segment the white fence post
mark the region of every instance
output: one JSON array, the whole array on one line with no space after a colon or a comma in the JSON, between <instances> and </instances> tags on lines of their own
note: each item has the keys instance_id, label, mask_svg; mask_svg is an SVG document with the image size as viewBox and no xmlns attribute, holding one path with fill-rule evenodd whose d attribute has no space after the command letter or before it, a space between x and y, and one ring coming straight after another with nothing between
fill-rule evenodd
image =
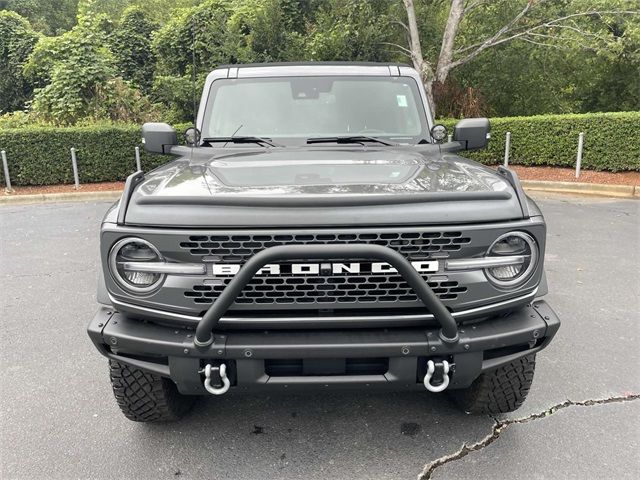
<instances>
[{"instance_id":1,"label":"white fence post","mask_svg":"<svg viewBox=\"0 0 640 480\"><path fill-rule=\"evenodd\" d=\"M5 189L7 193L12 193L13 191L10 179L7 159L5 149L0 152L2 159L3 166L6 188L7 189Z\"/></svg>"},{"instance_id":2,"label":"white fence post","mask_svg":"<svg viewBox=\"0 0 640 480\"><path fill-rule=\"evenodd\" d=\"M509 163L510 148L511 138L511 134L510 132L506 132L505 150L504 155L504 167L508 167Z\"/></svg>"},{"instance_id":3,"label":"white fence post","mask_svg":"<svg viewBox=\"0 0 640 480\"><path fill-rule=\"evenodd\" d=\"M71 154L72 163L74 179L75 187L76 191L80 187L78 171L75 148L72 147L70 150Z\"/></svg>"},{"instance_id":4,"label":"white fence post","mask_svg":"<svg viewBox=\"0 0 640 480\"><path fill-rule=\"evenodd\" d=\"M579 133L578 147L576 163L576 170L575 177L579 179L581 169L581 165L583 153L584 136L584 132Z\"/></svg>"},{"instance_id":5,"label":"white fence post","mask_svg":"<svg viewBox=\"0 0 640 480\"><path fill-rule=\"evenodd\" d=\"M453 136L452 134L448 134L448 139L447 141L448 143L452 142Z\"/></svg>"},{"instance_id":6,"label":"white fence post","mask_svg":"<svg viewBox=\"0 0 640 480\"><path fill-rule=\"evenodd\" d=\"M139 147L136 146L135 149L136 168L137 170L135 171L141 171L142 169L141 165L140 152Z\"/></svg>"}]
</instances>

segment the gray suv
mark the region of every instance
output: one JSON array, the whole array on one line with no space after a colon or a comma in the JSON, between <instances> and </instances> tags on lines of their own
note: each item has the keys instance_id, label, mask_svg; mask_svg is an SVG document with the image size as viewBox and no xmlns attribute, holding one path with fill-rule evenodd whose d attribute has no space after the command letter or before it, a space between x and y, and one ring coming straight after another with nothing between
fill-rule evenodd
<instances>
[{"instance_id":1,"label":"gray suv","mask_svg":"<svg viewBox=\"0 0 640 480\"><path fill-rule=\"evenodd\" d=\"M418 73L406 65L367 63L223 65L208 74L194 127L186 132L186 145L178 145L176 131L167 124L147 123L142 128L144 149L174 157L151 173L136 172L127 179L121 199L108 210L101 227L101 272L98 292L99 310L87 329L91 340L108 361L115 398L127 418L137 421L165 421L182 417L199 395L340 388L445 391L466 413L501 413L520 407L532 383L536 354L548 345L560 326L558 317L541 297L548 292L543 265L546 228L542 213L524 193L515 173L505 168L494 170L459 156L460 152L484 147L489 137L489 120L481 118L460 120L451 133L434 123Z\"/></svg>"}]
</instances>

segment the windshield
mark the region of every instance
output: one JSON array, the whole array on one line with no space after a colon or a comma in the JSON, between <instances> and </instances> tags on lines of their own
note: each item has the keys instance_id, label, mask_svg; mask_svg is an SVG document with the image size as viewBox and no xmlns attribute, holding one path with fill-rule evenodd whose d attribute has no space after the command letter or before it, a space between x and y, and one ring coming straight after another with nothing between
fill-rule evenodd
<instances>
[{"instance_id":1,"label":"windshield","mask_svg":"<svg viewBox=\"0 0 640 480\"><path fill-rule=\"evenodd\" d=\"M275 139L281 144L300 144L311 138L359 136L378 137L402 143L415 143L422 138L428 138L425 114L415 80L408 77L325 76L319 77L296 77L221 79L213 82L205 113L202 131L203 138L216 138L236 136Z\"/></svg>"}]
</instances>

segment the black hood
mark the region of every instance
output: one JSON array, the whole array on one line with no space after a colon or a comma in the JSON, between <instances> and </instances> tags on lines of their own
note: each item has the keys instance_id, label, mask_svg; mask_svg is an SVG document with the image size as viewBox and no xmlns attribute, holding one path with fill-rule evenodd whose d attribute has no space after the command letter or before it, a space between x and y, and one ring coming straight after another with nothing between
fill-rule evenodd
<instances>
[{"instance_id":1,"label":"black hood","mask_svg":"<svg viewBox=\"0 0 640 480\"><path fill-rule=\"evenodd\" d=\"M360 148L297 148L226 151L197 148L193 157L176 160L146 175L133 194L126 215L126 222L134 224L195 226L298 225L360 223L425 223L424 213L429 210L429 222L449 223L463 221L466 216L471 222L520 218L522 214L518 201L509 183L493 170L450 153L442 153L433 148L422 150L398 147ZM256 218L258 211L267 221ZM460 203L466 206L460 211Z\"/></svg>"}]
</instances>

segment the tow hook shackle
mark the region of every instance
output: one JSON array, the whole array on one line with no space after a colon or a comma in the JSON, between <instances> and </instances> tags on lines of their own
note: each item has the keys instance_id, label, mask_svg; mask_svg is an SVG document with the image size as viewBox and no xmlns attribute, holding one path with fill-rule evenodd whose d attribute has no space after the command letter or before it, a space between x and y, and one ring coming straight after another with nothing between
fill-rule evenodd
<instances>
[{"instance_id":1,"label":"tow hook shackle","mask_svg":"<svg viewBox=\"0 0 640 480\"><path fill-rule=\"evenodd\" d=\"M444 391L448 387L450 380L449 373L450 369L450 365L448 361L444 360L440 363L436 364L433 360L428 360L427 365L427 372L424 378L424 385L427 390L435 393ZM432 385L431 380L436 369L436 365L442 366L442 383L438 385Z\"/></svg>"},{"instance_id":2,"label":"tow hook shackle","mask_svg":"<svg viewBox=\"0 0 640 480\"><path fill-rule=\"evenodd\" d=\"M214 395L221 395L225 393L229 390L230 386L230 381L226 374L226 364L223 363L218 366L212 366L211 364L207 364L204 369L199 372L205 374L204 386L206 390L210 393ZM212 371L218 371L222 382L222 387L217 387L211 385L211 379Z\"/></svg>"}]
</instances>

